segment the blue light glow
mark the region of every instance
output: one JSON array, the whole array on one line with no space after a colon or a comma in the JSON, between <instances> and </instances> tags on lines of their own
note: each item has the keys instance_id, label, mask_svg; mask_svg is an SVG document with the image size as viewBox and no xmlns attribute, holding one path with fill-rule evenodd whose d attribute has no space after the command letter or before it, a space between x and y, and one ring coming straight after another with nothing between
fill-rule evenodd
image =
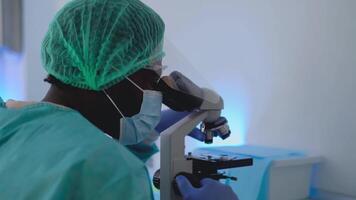
<instances>
[{"instance_id":1,"label":"blue light glow","mask_svg":"<svg viewBox=\"0 0 356 200\"><path fill-rule=\"evenodd\" d=\"M195 148L219 146L235 146L242 145L246 143L246 136L248 129L248 104L247 95L243 91L243 90L238 88L235 80L232 79L232 81L225 80L220 82L214 82L214 86L218 86L213 89L216 91L223 97L225 107L222 113L222 116L226 117L229 123L231 131L231 136L224 140L220 139L219 137L215 138L213 144L207 144L200 142L198 142L190 137L186 137L186 151L193 151Z\"/></svg>"},{"instance_id":2,"label":"blue light glow","mask_svg":"<svg viewBox=\"0 0 356 200\"><path fill-rule=\"evenodd\" d=\"M246 140L246 136L248 129L248 100L246 92L242 88L242 84L238 82L238 80L231 78L230 79L226 78L225 80L214 81L215 90L223 97L225 107L223 111L222 115L228 119L231 132L231 136L224 141L219 139L215 139L214 144L215 146L228 145L241 145L245 144Z\"/></svg>"},{"instance_id":3,"label":"blue light glow","mask_svg":"<svg viewBox=\"0 0 356 200\"><path fill-rule=\"evenodd\" d=\"M24 79L22 59L22 55L11 51L8 49L0 46L0 95L3 100L11 99L15 99L24 100Z\"/></svg>"}]
</instances>

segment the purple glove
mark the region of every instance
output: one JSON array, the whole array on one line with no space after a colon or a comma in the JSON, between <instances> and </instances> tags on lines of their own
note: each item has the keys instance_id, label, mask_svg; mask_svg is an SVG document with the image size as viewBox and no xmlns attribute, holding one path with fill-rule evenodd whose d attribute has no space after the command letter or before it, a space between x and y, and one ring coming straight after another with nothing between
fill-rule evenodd
<instances>
[{"instance_id":1,"label":"purple glove","mask_svg":"<svg viewBox=\"0 0 356 200\"><path fill-rule=\"evenodd\" d=\"M170 109L169 109L161 112L161 119L159 123L156 127L156 131L160 133L162 132L185 117L191 113L189 112L177 112ZM205 139L205 134L201 132L197 127L190 132L189 136L194 138L200 141L204 141Z\"/></svg>"},{"instance_id":2,"label":"purple glove","mask_svg":"<svg viewBox=\"0 0 356 200\"><path fill-rule=\"evenodd\" d=\"M198 188L193 187L189 181L186 177L181 175L182 176L177 176L176 179L177 185L183 197L183 200L203 200L201 199L208 200L238 200L238 198L231 188L232 187L230 187L215 180L208 178L202 179L200 183L201 183L202 187Z\"/></svg>"}]
</instances>

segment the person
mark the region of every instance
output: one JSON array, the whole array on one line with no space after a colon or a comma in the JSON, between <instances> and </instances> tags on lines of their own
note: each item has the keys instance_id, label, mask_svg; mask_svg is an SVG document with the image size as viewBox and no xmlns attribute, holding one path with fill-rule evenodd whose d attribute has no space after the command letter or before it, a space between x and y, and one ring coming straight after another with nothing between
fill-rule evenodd
<instances>
[{"instance_id":1,"label":"person","mask_svg":"<svg viewBox=\"0 0 356 200\"><path fill-rule=\"evenodd\" d=\"M49 76L44 80L52 85L41 102L24 102L12 100L5 102L0 98L0 175L2 182L0 189L0 199L146 199L154 199L150 181L144 162L158 150L154 143L159 136L159 132L154 130L161 120L162 92L155 90L155 86L160 78L162 70L164 23L158 14L138 0L73 0L65 5L57 14L51 23L42 44L42 63ZM178 177L177 182L184 199L220 199L213 193L206 197L206 192L212 188L225 193L231 199L237 198L229 187L211 179L202 181L202 188L192 188L185 177Z\"/></svg>"}]
</instances>

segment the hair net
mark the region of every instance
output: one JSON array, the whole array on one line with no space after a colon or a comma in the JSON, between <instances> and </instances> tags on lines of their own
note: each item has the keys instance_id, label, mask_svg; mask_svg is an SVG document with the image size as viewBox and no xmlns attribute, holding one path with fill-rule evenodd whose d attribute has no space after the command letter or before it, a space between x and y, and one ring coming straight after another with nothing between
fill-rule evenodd
<instances>
[{"instance_id":1,"label":"hair net","mask_svg":"<svg viewBox=\"0 0 356 200\"><path fill-rule=\"evenodd\" d=\"M96 90L101 90L109 87L117 83L129 75L134 73L154 61L163 57L162 45L163 47L164 23L158 14L150 8L138 0L73 0L64 6L57 14L51 24L42 44L42 62L47 72L66 84L83 89Z\"/></svg>"}]
</instances>

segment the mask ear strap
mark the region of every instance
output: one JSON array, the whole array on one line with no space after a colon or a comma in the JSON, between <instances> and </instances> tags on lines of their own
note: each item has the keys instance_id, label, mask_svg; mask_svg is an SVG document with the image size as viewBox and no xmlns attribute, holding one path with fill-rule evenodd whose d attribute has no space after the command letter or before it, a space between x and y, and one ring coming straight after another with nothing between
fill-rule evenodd
<instances>
[{"instance_id":1,"label":"mask ear strap","mask_svg":"<svg viewBox=\"0 0 356 200\"><path fill-rule=\"evenodd\" d=\"M104 91L103 89L103 92L113 105L123 118L125 118L125 117L116 104L108 94L105 89Z\"/></svg>"},{"instance_id":2,"label":"mask ear strap","mask_svg":"<svg viewBox=\"0 0 356 200\"><path fill-rule=\"evenodd\" d=\"M128 77L124 77L129 81L140 90L143 92L145 91L133 81L129 78Z\"/></svg>"},{"instance_id":3,"label":"mask ear strap","mask_svg":"<svg viewBox=\"0 0 356 200\"><path fill-rule=\"evenodd\" d=\"M129 78L126 76L124 77L129 81L135 86L143 92L144 90L133 81ZM118 71L120 70L115 67L112 67L114 70ZM103 90L106 95L108 96L105 90ZM112 101L111 98L110 100ZM108 98L110 98L109 96Z\"/></svg>"}]
</instances>

